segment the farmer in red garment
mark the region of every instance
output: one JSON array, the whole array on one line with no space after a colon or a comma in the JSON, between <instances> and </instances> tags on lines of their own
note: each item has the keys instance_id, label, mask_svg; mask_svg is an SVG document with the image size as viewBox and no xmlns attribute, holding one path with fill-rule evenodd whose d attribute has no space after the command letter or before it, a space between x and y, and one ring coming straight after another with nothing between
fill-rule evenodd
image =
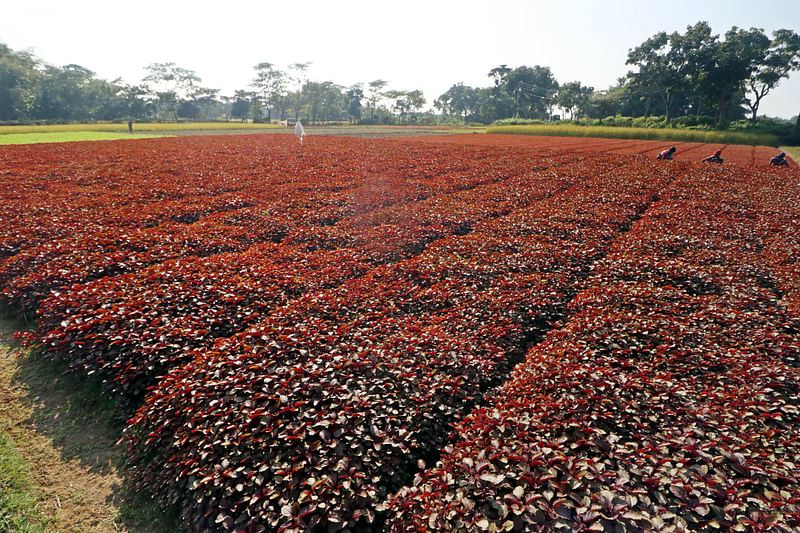
<instances>
[{"instance_id":1,"label":"farmer in red garment","mask_svg":"<svg viewBox=\"0 0 800 533\"><path fill-rule=\"evenodd\" d=\"M663 151L658 154L657 159L662 160L673 160L675 152L676 152L676 147L673 146L668 149Z\"/></svg>"},{"instance_id":2,"label":"farmer in red garment","mask_svg":"<svg viewBox=\"0 0 800 533\"><path fill-rule=\"evenodd\" d=\"M717 163L721 163L723 162L723 158L721 158L721 155L722 149L717 149L712 155L705 158L700 161L702 162Z\"/></svg>"}]
</instances>

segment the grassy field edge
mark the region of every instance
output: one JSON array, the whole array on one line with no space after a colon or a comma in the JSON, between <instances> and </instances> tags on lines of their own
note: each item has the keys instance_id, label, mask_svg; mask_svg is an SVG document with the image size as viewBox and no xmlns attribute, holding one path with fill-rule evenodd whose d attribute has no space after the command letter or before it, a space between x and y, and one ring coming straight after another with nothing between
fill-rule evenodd
<instances>
[{"instance_id":1,"label":"grassy field edge","mask_svg":"<svg viewBox=\"0 0 800 533\"><path fill-rule=\"evenodd\" d=\"M132 122L133 134L144 132L170 132L186 130L215 130L219 131L232 130L255 130L286 129L282 126L277 124L245 123L237 122ZM21 125L0 125L0 135L9 134L36 133L87 132L106 132L130 134L127 123L77 123L73 124Z\"/></svg>"},{"instance_id":2,"label":"grassy field edge","mask_svg":"<svg viewBox=\"0 0 800 533\"><path fill-rule=\"evenodd\" d=\"M0 126L0 145L11 145L84 141L127 140L132 139L197 135L284 134L294 134L294 129L278 125L231 123L163 123L141 124L135 123L133 133L127 132L127 126L120 124L82 124L35 126ZM484 128L468 127L438 126L321 126L307 126L305 130L308 135L332 135L356 137L410 137L430 135L445 135L475 133L483 133Z\"/></svg>"},{"instance_id":3,"label":"grassy field edge","mask_svg":"<svg viewBox=\"0 0 800 533\"><path fill-rule=\"evenodd\" d=\"M14 331L26 327L4 313L0 320L0 532L38 533L54 531L89 533L123 532L152 533L182 530L177 517L159 511L149 495L134 492L125 477L123 453L117 444L123 422L117 414L113 401L104 394L99 381L67 373L66 364L43 359L29 349L21 347L12 339Z\"/></svg>"},{"instance_id":4,"label":"grassy field edge","mask_svg":"<svg viewBox=\"0 0 800 533\"><path fill-rule=\"evenodd\" d=\"M785 147L780 147L780 150L784 151L792 160L799 164L800 164L800 146L791 147L787 146L783 146Z\"/></svg>"},{"instance_id":5,"label":"grassy field edge","mask_svg":"<svg viewBox=\"0 0 800 533\"><path fill-rule=\"evenodd\" d=\"M41 132L0 134L0 145L15 145L49 143L72 142L83 141L99 141L129 139L137 139L170 136L166 134L131 134L107 132L79 131L73 132Z\"/></svg>"},{"instance_id":6,"label":"grassy field edge","mask_svg":"<svg viewBox=\"0 0 800 533\"><path fill-rule=\"evenodd\" d=\"M491 126L486 129L486 133L493 134L539 135L550 136L590 137L696 142L752 145L775 146L779 144L777 136L770 134L757 134L737 132L673 129L595 126L559 125L506 125L504 126Z\"/></svg>"},{"instance_id":7,"label":"grassy field edge","mask_svg":"<svg viewBox=\"0 0 800 533\"><path fill-rule=\"evenodd\" d=\"M30 533L47 531L47 521L38 504L41 495L34 492L30 476L30 465L23 459L11 437L7 433L6 428L1 428L0 433L0 531L9 531Z\"/></svg>"}]
</instances>

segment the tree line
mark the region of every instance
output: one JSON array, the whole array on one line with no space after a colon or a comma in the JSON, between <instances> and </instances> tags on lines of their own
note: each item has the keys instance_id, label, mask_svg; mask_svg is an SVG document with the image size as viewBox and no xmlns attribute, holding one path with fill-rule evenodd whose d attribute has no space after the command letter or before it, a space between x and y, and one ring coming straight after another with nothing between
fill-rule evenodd
<instances>
[{"instance_id":1,"label":"tree line","mask_svg":"<svg viewBox=\"0 0 800 533\"><path fill-rule=\"evenodd\" d=\"M378 80L346 87L328 81L320 82L307 79L306 72L311 63L295 63L282 70L272 63L260 63L254 67L254 76L249 87L235 92L232 96L220 95L220 90L206 87L196 72L171 63L154 63L145 67L146 75L139 84L128 84L119 79L110 82L97 78L92 71L75 64L58 67L45 63L26 51L15 51L0 42L0 123L16 123L37 121L62 122L132 120L209 120L232 119L266 122L303 119L310 123L337 122L384 124L425 120L433 123L438 119L429 112L426 117L420 112L426 102L421 90L387 90L388 81Z\"/></svg>"},{"instance_id":2,"label":"tree line","mask_svg":"<svg viewBox=\"0 0 800 533\"><path fill-rule=\"evenodd\" d=\"M487 73L488 87L472 87L456 82L424 111L427 101L422 91L388 89L389 82L379 79L345 87L333 82L309 80L306 74L310 63L296 63L283 67L266 62L255 65L251 84L229 96L220 95L220 90L204 87L197 73L170 63L155 63L146 67L147 75L137 84L98 79L93 72L79 65L52 66L24 51L15 51L0 42L0 122L52 121L57 122L136 120L209 120L232 119L265 122L302 119L311 123L331 122L369 124L459 122L490 123L501 119L552 120L560 110L561 118L648 117L656 114L668 123L677 117L701 117L719 127L746 115L756 123L761 101L793 71L800 69L800 36L792 30L780 29L768 36L762 29L733 27L722 36L713 34L707 22L699 22L682 32L659 32L628 52L627 63L632 69L607 90L597 90L578 81L559 83L548 66L498 66Z\"/></svg>"},{"instance_id":3,"label":"tree line","mask_svg":"<svg viewBox=\"0 0 800 533\"><path fill-rule=\"evenodd\" d=\"M699 22L684 32L660 32L629 51L626 64L633 68L608 90L598 91L577 81L558 84L547 67L520 67L512 69L503 64L489 73L495 86L477 89L457 83L437 99L437 106L449 113L471 121L490 122L502 117L517 117L523 119L551 119L555 108L560 108L569 119L585 117L596 119L618 115L629 117L647 117L658 113L666 123L681 116L708 117L719 127L748 114L751 122L756 122L761 101L792 72L800 69L800 36L792 30L781 29L768 36L760 29L731 28L724 36L713 35L707 22Z\"/></svg>"}]
</instances>

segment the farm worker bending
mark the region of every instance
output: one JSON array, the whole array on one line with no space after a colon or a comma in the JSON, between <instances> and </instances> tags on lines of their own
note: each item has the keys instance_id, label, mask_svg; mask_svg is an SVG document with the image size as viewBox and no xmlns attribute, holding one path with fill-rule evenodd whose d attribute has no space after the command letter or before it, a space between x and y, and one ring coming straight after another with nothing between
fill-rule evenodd
<instances>
[{"instance_id":1,"label":"farm worker bending","mask_svg":"<svg viewBox=\"0 0 800 533\"><path fill-rule=\"evenodd\" d=\"M772 166L788 166L788 162L785 157L785 152L780 152L779 154L771 158L769 164Z\"/></svg>"},{"instance_id":2,"label":"farm worker bending","mask_svg":"<svg viewBox=\"0 0 800 533\"><path fill-rule=\"evenodd\" d=\"M663 151L658 154L657 159L662 160L673 160L675 152L676 152L676 147L673 146L668 149Z\"/></svg>"},{"instance_id":3,"label":"farm worker bending","mask_svg":"<svg viewBox=\"0 0 800 533\"><path fill-rule=\"evenodd\" d=\"M722 159L720 155L722 151L722 149L717 149L712 155L705 158L701 160L701 162L720 163L724 162L723 161L723 157Z\"/></svg>"}]
</instances>

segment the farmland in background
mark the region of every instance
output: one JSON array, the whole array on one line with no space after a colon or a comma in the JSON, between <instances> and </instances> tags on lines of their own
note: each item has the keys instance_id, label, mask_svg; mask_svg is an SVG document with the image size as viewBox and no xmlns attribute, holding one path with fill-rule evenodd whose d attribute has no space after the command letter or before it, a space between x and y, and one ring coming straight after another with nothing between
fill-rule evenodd
<instances>
[{"instance_id":1,"label":"farmland in background","mask_svg":"<svg viewBox=\"0 0 800 533\"><path fill-rule=\"evenodd\" d=\"M275 124L231 122L143 123L133 122L133 133L129 132L126 123L65 124L20 126L0 126L0 145L69 142L81 141L134 139L155 137L267 133L294 134L294 128ZM306 127L306 133L310 135L336 135L358 137L398 137L428 135L443 135L461 133L483 133L484 128L440 126L359 126L337 125L315 125Z\"/></svg>"},{"instance_id":2,"label":"farmland in background","mask_svg":"<svg viewBox=\"0 0 800 533\"><path fill-rule=\"evenodd\" d=\"M539 528L656 530L772 527L789 531L800 526L798 386L800 246L797 166L772 170L766 164L774 148L725 146L723 166L696 163L721 145L678 143L676 161L654 161L664 143L653 141L466 135L408 139L354 139L310 135L301 151L292 135L254 135L1 147L3 191L0 207L0 285L3 303L38 326L19 337L80 374L99 376L121 413L131 414L123 435L133 480L166 507L179 508L189 530L425 529L518 530Z\"/></svg>"},{"instance_id":3,"label":"farmland in background","mask_svg":"<svg viewBox=\"0 0 800 533\"><path fill-rule=\"evenodd\" d=\"M255 132L279 129L283 127L275 124L232 122L142 122L134 121L132 125L135 131L154 132L173 132L207 130L221 133L227 130L241 130ZM96 132L129 133L127 122L98 122L93 123L22 125L0 125L0 135L9 134L70 132L82 132L91 131Z\"/></svg>"},{"instance_id":4,"label":"farmland in background","mask_svg":"<svg viewBox=\"0 0 800 533\"><path fill-rule=\"evenodd\" d=\"M606 138L620 138L625 139L693 142L777 146L780 138L775 134L731 131L714 131L674 128L610 127L612 126L590 126L554 123L556 124L524 125L494 125L487 128L487 133L505 134Z\"/></svg>"}]
</instances>

